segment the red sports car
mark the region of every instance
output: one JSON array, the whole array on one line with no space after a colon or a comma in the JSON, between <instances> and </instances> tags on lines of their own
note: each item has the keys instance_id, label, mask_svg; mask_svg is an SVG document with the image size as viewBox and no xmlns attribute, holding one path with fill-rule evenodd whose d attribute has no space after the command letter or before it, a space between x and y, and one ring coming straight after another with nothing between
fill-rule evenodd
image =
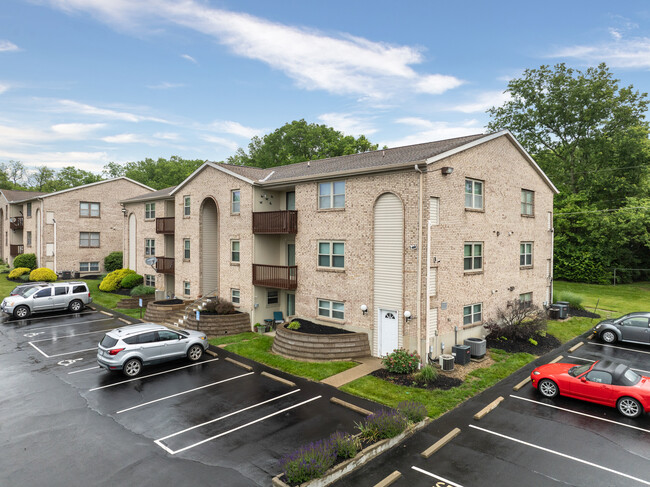
<instances>
[{"instance_id":1,"label":"red sports car","mask_svg":"<svg viewBox=\"0 0 650 487\"><path fill-rule=\"evenodd\" d=\"M551 398L560 395L584 400L612 407L616 407L621 414L631 418L639 416L644 412L650 412L650 377L641 376L625 365L606 360L602 360L589 365L580 365L561 363L546 364L536 368L531 374L532 383L544 397Z\"/></svg>"}]
</instances>

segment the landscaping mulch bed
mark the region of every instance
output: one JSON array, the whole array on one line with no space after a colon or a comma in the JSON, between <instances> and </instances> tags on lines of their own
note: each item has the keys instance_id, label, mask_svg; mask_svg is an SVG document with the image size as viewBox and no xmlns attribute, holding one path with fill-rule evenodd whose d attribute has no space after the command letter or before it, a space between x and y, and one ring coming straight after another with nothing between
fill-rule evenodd
<instances>
[{"instance_id":1,"label":"landscaping mulch bed","mask_svg":"<svg viewBox=\"0 0 650 487\"><path fill-rule=\"evenodd\" d=\"M395 374L391 373L386 369L382 368L372 372L371 375L394 384L409 387L416 387L424 389L432 389L447 390L460 385L464 382L459 379L447 376L439 373L435 380L429 383L423 384L417 383L412 375L408 374Z\"/></svg>"},{"instance_id":2,"label":"landscaping mulch bed","mask_svg":"<svg viewBox=\"0 0 650 487\"><path fill-rule=\"evenodd\" d=\"M537 341L537 345L534 345L527 340L500 339L486 338L487 347L500 349L510 353L528 353L533 355L540 356L553 350L561 346L561 342L555 337L551 335L544 336L538 335L533 338Z\"/></svg>"},{"instance_id":3,"label":"landscaping mulch bed","mask_svg":"<svg viewBox=\"0 0 650 487\"><path fill-rule=\"evenodd\" d=\"M334 334L339 334L354 333L351 331L335 327L328 326L314 323L308 320L302 319L297 319L292 321L298 321L301 325L299 329L293 331L309 334L323 335Z\"/></svg>"},{"instance_id":4,"label":"landscaping mulch bed","mask_svg":"<svg viewBox=\"0 0 650 487\"><path fill-rule=\"evenodd\" d=\"M156 305L174 305L183 304L184 301L179 299L168 299L166 300L154 301L155 306Z\"/></svg>"},{"instance_id":5,"label":"landscaping mulch bed","mask_svg":"<svg viewBox=\"0 0 650 487\"><path fill-rule=\"evenodd\" d=\"M598 314L582 309L578 309L571 307L569 307L568 311L569 317L579 317L596 318L600 318L602 317Z\"/></svg>"}]
</instances>

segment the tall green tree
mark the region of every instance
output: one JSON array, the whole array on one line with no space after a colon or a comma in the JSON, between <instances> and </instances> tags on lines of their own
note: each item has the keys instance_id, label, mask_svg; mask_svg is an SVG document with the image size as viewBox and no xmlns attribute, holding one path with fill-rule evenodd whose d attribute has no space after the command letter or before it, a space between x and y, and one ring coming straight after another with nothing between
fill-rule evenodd
<instances>
[{"instance_id":1,"label":"tall green tree","mask_svg":"<svg viewBox=\"0 0 650 487\"><path fill-rule=\"evenodd\" d=\"M103 174L109 177L116 177L125 176L156 189L161 189L179 184L206 161L200 160L191 160L183 159L177 156L173 156L169 159L159 158L156 160L149 158L141 161L133 162L128 162L122 165L112 162L103 167Z\"/></svg>"},{"instance_id":2,"label":"tall green tree","mask_svg":"<svg viewBox=\"0 0 650 487\"><path fill-rule=\"evenodd\" d=\"M24 178L25 174L25 167L23 163L19 161L10 160L7 166L6 172L8 178L13 184L14 188L19 188L19 182Z\"/></svg>"},{"instance_id":3,"label":"tall green tree","mask_svg":"<svg viewBox=\"0 0 650 487\"><path fill-rule=\"evenodd\" d=\"M248 153L241 148L237 150L236 154L228 158L227 162L231 164L252 166L266 168L289 164L344 155L359 153L377 149L377 144L373 144L362 135L357 138L346 136L332 128L325 125L309 124L303 119L283 125L273 132L262 137L253 137L248 146Z\"/></svg>"},{"instance_id":4,"label":"tall green tree","mask_svg":"<svg viewBox=\"0 0 650 487\"><path fill-rule=\"evenodd\" d=\"M30 189L41 192L42 191L48 191L48 186L51 186L55 178L55 171L47 166L39 166L36 172L32 173L28 176L28 180L30 187Z\"/></svg>"}]
</instances>

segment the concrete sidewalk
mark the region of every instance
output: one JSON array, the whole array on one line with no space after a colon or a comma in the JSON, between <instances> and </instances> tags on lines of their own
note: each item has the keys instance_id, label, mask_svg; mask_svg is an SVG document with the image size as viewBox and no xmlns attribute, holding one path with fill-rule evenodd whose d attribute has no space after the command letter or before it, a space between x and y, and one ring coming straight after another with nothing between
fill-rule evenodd
<instances>
[{"instance_id":1,"label":"concrete sidewalk","mask_svg":"<svg viewBox=\"0 0 650 487\"><path fill-rule=\"evenodd\" d=\"M357 366L335 375L329 377L321 381L321 382L338 388L339 387L352 381L369 374L374 371L382 368L381 358L373 357L367 357L357 360L361 363Z\"/></svg>"}]
</instances>

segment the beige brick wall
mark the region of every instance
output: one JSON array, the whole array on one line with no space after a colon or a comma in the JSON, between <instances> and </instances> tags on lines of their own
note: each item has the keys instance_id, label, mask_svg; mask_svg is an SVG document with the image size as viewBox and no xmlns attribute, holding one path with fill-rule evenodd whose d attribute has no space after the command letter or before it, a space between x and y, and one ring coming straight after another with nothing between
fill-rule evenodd
<instances>
[{"instance_id":1,"label":"beige brick wall","mask_svg":"<svg viewBox=\"0 0 650 487\"><path fill-rule=\"evenodd\" d=\"M156 289L164 289L164 275L156 273L155 269L145 263L145 259L149 257L145 255L145 239L155 239L155 245L156 255L160 256L164 255L164 235L156 233L155 219L145 219L145 202L139 202L137 203L129 203L124 205L127 211L127 216L122 218L124 227L122 235L123 249L123 257L124 266L130 268L140 275L152 275L156 276ZM136 258L135 263L129 263L129 220L132 214L136 216L136 237L135 241L136 251ZM165 199L155 200L156 206L156 217L170 216L164 214L165 203Z\"/></svg>"}]
</instances>

